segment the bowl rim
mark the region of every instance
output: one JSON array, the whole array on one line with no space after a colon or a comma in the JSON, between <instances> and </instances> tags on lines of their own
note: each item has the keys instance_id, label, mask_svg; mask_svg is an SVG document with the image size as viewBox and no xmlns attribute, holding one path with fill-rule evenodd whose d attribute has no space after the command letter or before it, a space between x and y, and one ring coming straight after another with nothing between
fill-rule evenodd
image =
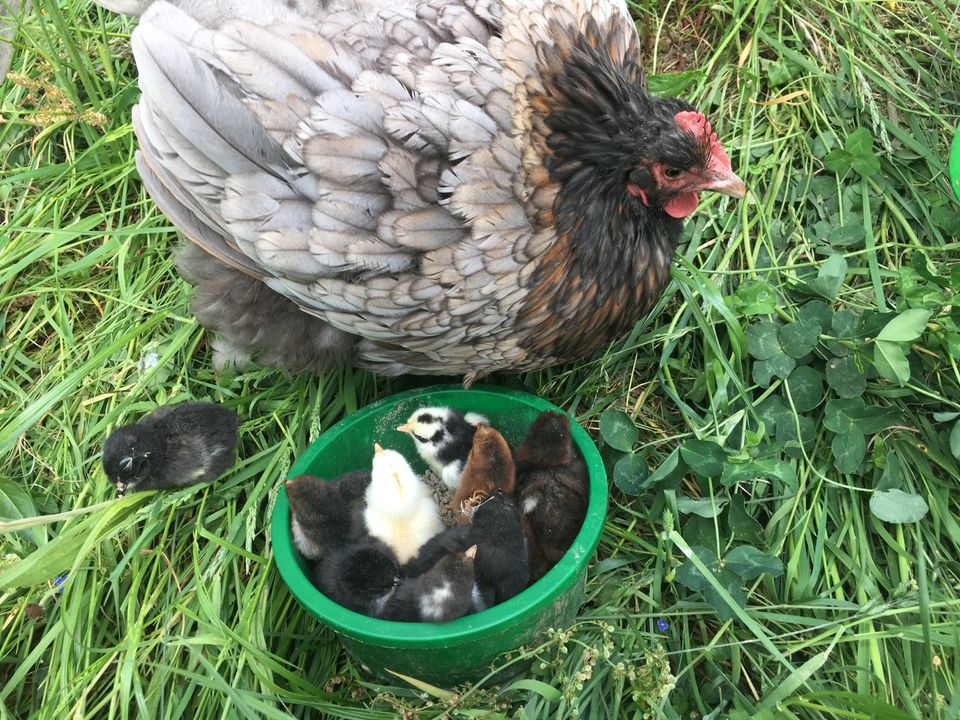
<instances>
[{"instance_id":1,"label":"bowl rim","mask_svg":"<svg viewBox=\"0 0 960 720\"><path fill-rule=\"evenodd\" d=\"M540 397L523 391L480 385L466 391L459 385L434 385L387 396L347 415L324 432L300 454L288 473L288 479L305 472L316 456L348 428L365 421L385 408L421 396L431 395L431 404L438 404L436 396L455 391L493 394L519 401L541 411L551 410L567 415L571 421L571 433L587 465L589 481L588 508L582 525L569 550L542 578L511 599L486 610L445 623L399 622L374 618L351 611L327 598L310 581L297 564L289 530L289 509L284 484L280 487L271 522L271 541L275 563L285 584L305 609L335 631L353 639L382 647L405 648L460 644L485 637L510 628L546 607L586 569L598 545L604 526L608 497L607 476L599 451L591 438L569 413Z\"/></svg>"}]
</instances>

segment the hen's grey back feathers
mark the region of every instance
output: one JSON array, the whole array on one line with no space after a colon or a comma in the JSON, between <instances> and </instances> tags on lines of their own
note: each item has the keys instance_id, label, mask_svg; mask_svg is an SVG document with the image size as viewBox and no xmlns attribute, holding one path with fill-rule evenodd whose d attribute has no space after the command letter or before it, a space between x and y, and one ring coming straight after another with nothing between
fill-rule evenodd
<instances>
[{"instance_id":1,"label":"hen's grey back feathers","mask_svg":"<svg viewBox=\"0 0 960 720\"><path fill-rule=\"evenodd\" d=\"M199 288L194 310L203 324L221 333L221 356L242 360L249 354L295 369L321 367L351 354L355 363L386 373L463 373L472 378L498 369L527 370L564 359L531 352L517 327L560 322L545 308L523 309L524 301L557 236L546 219L557 192L544 167L546 129L531 100L545 89L543 48L561 44L593 22L603 26L617 52L635 43L635 31L620 0L578 0L560 4L521 0L449 2L442 0L249 2L155 1L144 13L133 39L143 95L133 120L141 146L137 165L158 205L209 258L187 251L178 263L184 275ZM256 294L245 281L231 302L218 302L238 272L266 285ZM296 319L296 307L313 317Z\"/></svg>"}]
</instances>

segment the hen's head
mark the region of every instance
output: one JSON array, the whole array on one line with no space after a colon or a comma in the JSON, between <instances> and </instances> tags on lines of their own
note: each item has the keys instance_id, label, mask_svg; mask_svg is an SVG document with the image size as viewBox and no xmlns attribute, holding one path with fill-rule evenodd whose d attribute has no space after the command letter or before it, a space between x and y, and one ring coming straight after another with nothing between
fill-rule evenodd
<instances>
[{"instance_id":1,"label":"hen's head","mask_svg":"<svg viewBox=\"0 0 960 720\"><path fill-rule=\"evenodd\" d=\"M638 161L628 176L625 189L628 194L639 199L644 206L661 208L669 217L682 218L692 213L698 205L699 191L712 190L739 198L745 195L745 185L733 171L728 157L704 115L692 110L681 110L674 114L671 122L665 123L657 142L638 155Z\"/></svg>"},{"instance_id":2,"label":"hen's head","mask_svg":"<svg viewBox=\"0 0 960 720\"><path fill-rule=\"evenodd\" d=\"M590 22L586 30L547 52L544 71L546 93L538 104L545 128L545 163L553 180L561 183L560 193L572 186L585 190L587 185L601 193L609 206L629 213L643 207L676 219L687 217L696 209L700 192L711 190L739 198L745 195L745 185L732 170L730 160L706 117L682 99L654 97L647 92L633 43L608 42L619 31L614 25L602 31Z\"/></svg>"}]
</instances>

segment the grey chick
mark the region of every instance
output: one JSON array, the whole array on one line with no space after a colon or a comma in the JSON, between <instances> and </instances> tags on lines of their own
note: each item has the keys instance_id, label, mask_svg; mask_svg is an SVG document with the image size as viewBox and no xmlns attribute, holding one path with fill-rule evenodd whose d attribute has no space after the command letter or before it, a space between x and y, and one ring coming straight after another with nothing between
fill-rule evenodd
<instances>
[{"instance_id":1,"label":"grey chick","mask_svg":"<svg viewBox=\"0 0 960 720\"><path fill-rule=\"evenodd\" d=\"M300 553L305 557L316 560L322 558L327 551L335 545L366 535L362 515L365 501L364 497L371 480L371 470L350 471L337 478L328 481L309 474L302 474L286 482L286 492L290 509L291 536Z\"/></svg>"},{"instance_id":2,"label":"grey chick","mask_svg":"<svg viewBox=\"0 0 960 720\"><path fill-rule=\"evenodd\" d=\"M380 614L393 595L400 580L396 557L384 543L368 538L355 543L340 544L331 549L322 561L315 563L310 580L327 597L346 608L365 615L376 616Z\"/></svg>"},{"instance_id":3,"label":"grey chick","mask_svg":"<svg viewBox=\"0 0 960 720\"><path fill-rule=\"evenodd\" d=\"M517 498L526 534L530 561L531 583L540 578L563 556L580 530L587 508L589 493L587 468L573 441L568 417L561 413L543 412L535 420L521 444L516 448L514 457L517 475Z\"/></svg>"},{"instance_id":4,"label":"grey chick","mask_svg":"<svg viewBox=\"0 0 960 720\"><path fill-rule=\"evenodd\" d=\"M473 412L464 414L450 407L427 407L419 409L411 415L407 422L397 427L398 431L407 433L413 438L418 454L442 479L447 488L454 491L459 484L462 471L472 446L475 432L478 425L490 425L489 421L483 416Z\"/></svg>"},{"instance_id":5,"label":"grey chick","mask_svg":"<svg viewBox=\"0 0 960 720\"><path fill-rule=\"evenodd\" d=\"M159 407L133 424L116 428L103 444L102 463L108 479L115 484L119 495L133 491L180 487L213 481L233 465L238 438L239 417L234 412L213 403L183 403L177 405Z\"/></svg>"},{"instance_id":6,"label":"grey chick","mask_svg":"<svg viewBox=\"0 0 960 720\"><path fill-rule=\"evenodd\" d=\"M465 551L446 555L425 573L414 578L402 578L389 600L385 603L380 617L389 620L412 622L446 622L470 613L476 609L474 559L477 548L472 546Z\"/></svg>"}]
</instances>

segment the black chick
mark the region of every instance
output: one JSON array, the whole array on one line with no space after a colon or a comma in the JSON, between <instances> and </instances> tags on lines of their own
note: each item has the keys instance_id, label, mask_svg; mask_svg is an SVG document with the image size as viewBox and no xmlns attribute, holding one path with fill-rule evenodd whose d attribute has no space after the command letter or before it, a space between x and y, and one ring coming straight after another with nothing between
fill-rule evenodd
<instances>
[{"instance_id":1,"label":"black chick","mask_svg":"<svg viewBox=\"0 0 960 720\"><path fill-rule=\"evenodd\" d=\"M415 577L427 571L449 553L461 552L474 544L477 548L474 566L476 583L480 598L477 609L493 606L516 595L529 585L530 571L525 533L516 503L510 496L498 490L476 508L471 523L449 529L433 537L422 546L416 557L401 567L401 574L406 577Z\"/></svg>"},{"instance_id":2,"label":"black chick","mask_svg":"<svg viewBox=\"0 0 960 720\"><path fill-rule=\"evenodd\" d=\"M326 555L323 560L315 563L310 577L315 586L331 600L353 611L370 616L379 615L392 596L399 581L399 572L396 557L387 545L377 540L368 538L355 543L346 543L335 546Z\"/></svg>"},{"instance_id":3,"label":"black chick","mask_svg":"<svg viewBox=\"0 0 960 720\"><path fill-rule=\"evenodd\" d=\"M476 508L470 528L470 541L477 546L475 565L476 582L485 606L490 607L513 597L528 586L530 579L530 571L526 539L516 502L499 490Z\"/></svg>"},{"instance_id":4,"label":"black chick","mask_svg":"<svg viewBox=\"0 0 960 720\"><path fill-rule=\"evenodd\" d=\"M450 528L430 538L419 550L417 555L401 566L401 575L408 578L412 578L421 575L430 569L442 558L452 553L462 552L471 546L471 526L463 525Z\"/></svg>"},{"instance_id":5,"label":"black chick","mask_svg":"<svg viewBox=\"0 0 960 720\"><path fill-rule=\"evenodd\" d=\"M179 487L211 482L233 465L238 438L239 419L235 412L212 403L184 403L173 406L159 407L135 423L115 429L104 443L102 461L108 479L115 484L119 495L132 491Z\"/></svg>"},{"instance_id":6,"label":"black chick","mask_svg":"<svg viewBox=\"0 0 960 720\"><path fill-rule=\"evenodd\" d=\"M337 478L328 481L312 475L302 474L286 482L286 492L290 510L291 535L302 556L312 559L320 559L333 546L366 535L362 515L365 503L364 497L371 480L371 470L360 470L349 472Z\"/></svg>"},{"instance_id":7,"label":"black chick","mask_svg":"<svg viewBox=\"0 0 960 720\"><path fill-rule=\"evenodd\" d=\"M477 548L471 545L466 551L446 555L425 573L414 578L402 578L391 597L385 602L380 617L389 620L412 622L446 622L475 611L475 578L474 559Z\"/></svg>"},{"instance_id":8,"label":"black chick","mask_svg":"<svg viewBox=\"0 0 960 720\"><path fill-rule=\"evenodd\" d=\"M516 448L517 498L527 538L530 561L531 583L540 578L563 556L580 530L586 513L589 495L588 473L583 458L573 442L568 417L562 413L544 412L537 417L521 444Z\"/></svg>"}]
</instances>

